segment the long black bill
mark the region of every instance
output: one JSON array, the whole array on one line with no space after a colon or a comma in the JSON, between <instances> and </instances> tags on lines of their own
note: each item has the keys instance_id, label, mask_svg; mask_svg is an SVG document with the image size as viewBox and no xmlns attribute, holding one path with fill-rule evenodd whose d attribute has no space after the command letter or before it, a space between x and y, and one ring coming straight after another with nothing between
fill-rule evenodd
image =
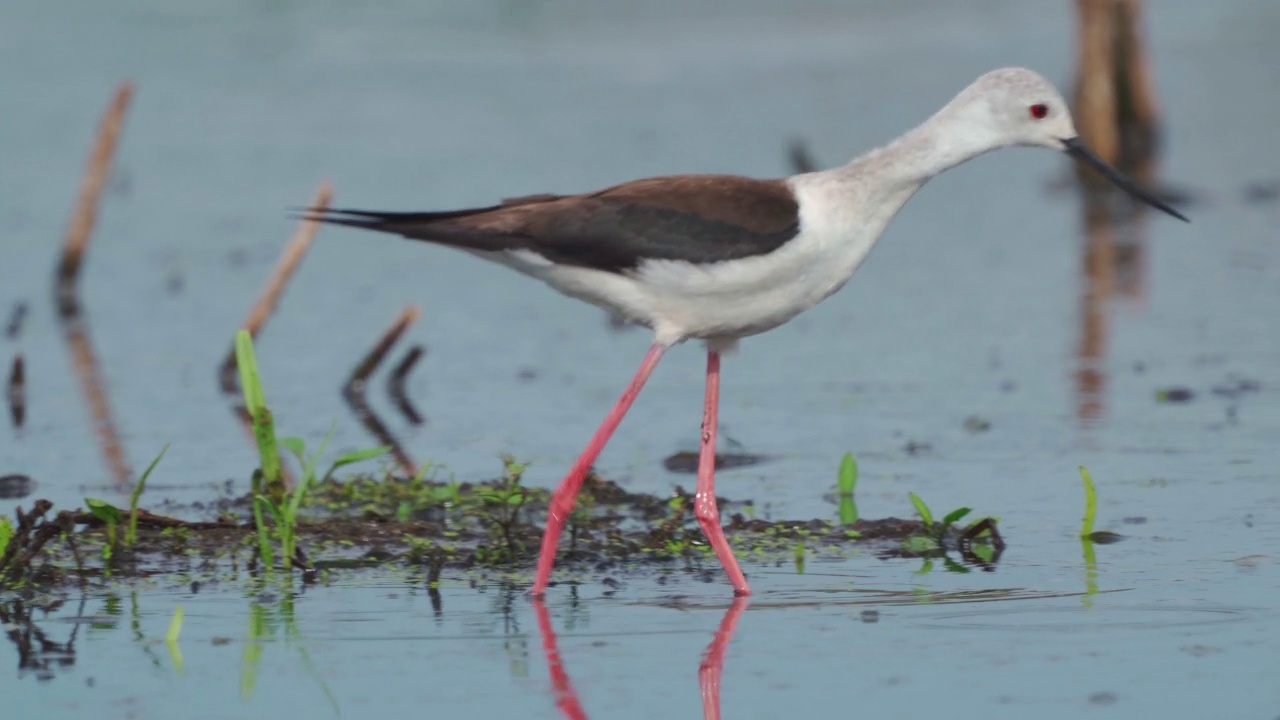
<instances>
[{"instance_id":1,"label":"long black bill","mask_svg":"<svg viewBox=\"0 0 1280 720\"><path fill-rule=\"evenodd\" d=\"M1078 136L1062 140L1066 154L1071 156L1088 164L1125 192L1149 205L1185 222L1190 222L1186 217L1139 186L1132 180L1109 165L1085 146Z\"/></svg>"}]
</instances>

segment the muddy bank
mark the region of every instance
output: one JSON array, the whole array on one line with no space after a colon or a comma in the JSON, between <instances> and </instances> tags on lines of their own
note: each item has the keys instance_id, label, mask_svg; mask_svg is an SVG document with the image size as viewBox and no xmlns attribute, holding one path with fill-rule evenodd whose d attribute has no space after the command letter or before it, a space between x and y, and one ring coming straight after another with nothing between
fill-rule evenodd
<instances>
[{"instance_id":1,"label":"muddy bank","mask_svg":"<svg viewBox=\"0 0 1280 720\"><path fill-rule=\"evenodd\" d=\"M549 492L520 484L521 466L508 461L502 476L482 483L441 482L427 479L365 476L326 481L308 496L296 527L299 548L290 569L308 582L330 572L390 566L421 570L432 585L447 571L520 582L531 572L540 540ZM201 582L266 571L247 495L187 506L165 506L162 512L137 509L135 538L124 533L132 511L119 507L119 528L100 510L58 510L45 500L37 500L30 511L19 510L12 538L0 558L0 590L44 590L116 580L171 578L179 582ZM677 486L668 496L634 493L591 472L568 524L557 564L560 578L571 575L575 582L617 584L619 577L666 567L701 573L713 582L721 571L692 514L692 496ZM894 518L860 519L844 524L824 519L768 521L755 517L753 502L720 498L725 529L737 555L749 566L792 564L802 571L806 561L845 556L860 548L882 557L939 557L957 565L993 566L1004 546L992 520L979 520L966 527ZM276 543L277 530L269 526L265 537Z\"/></svg>"}]
</instances>

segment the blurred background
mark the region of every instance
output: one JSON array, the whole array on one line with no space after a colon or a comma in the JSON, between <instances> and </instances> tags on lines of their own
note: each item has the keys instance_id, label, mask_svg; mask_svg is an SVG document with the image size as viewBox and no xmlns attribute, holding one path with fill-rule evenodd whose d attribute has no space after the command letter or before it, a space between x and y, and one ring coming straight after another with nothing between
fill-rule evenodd
<instances>
[{"instance_id":1,"label":"blurred background","mask_svg":"<svg viewBox=\"0 0 1280 720\"><path fill-rule=\"evenodd\" d=\"M1026 148L989 154L934 179L906 207L844 290L779 330L748 339L723 364L721 449L760 461L718 473L717 492L768 519L836 519L831 493L842 453L857 455L862 517L912 516L906 492L998 517L1009 548L996 569L878 557L864 548L802 564L750 562L753 606L731 605L720 575L672 563L554 588L546 607L519 602L515 586L447 572L438 593L396 568L332 573L317 585L259 587L217 565L189 587L180 572L149 583L104 580L33 611L19 593L0 607L19 670L0 674L0 694L62 716L266 717L421 712L491 717L693 717L703 705L697 677L723 665L726 718L830 716L834 706L889 716L1079 717L1082 711L1156 717L1273 717L1274 685L1280 450L1280 143L1280 4L1272 0L676 1L9 0L0 11L0 380L7 381L0 439L0 514L43 497L66 509L95 496L122 505L133 480L167 443L144 504L163 513L205 518L204 503L246 493L257 458L218 369L298 226L291 214L331 186L334 207L435 211L539 192L574 193L648 175L707 171L771 177L840 164L920 123L980 74L1009 64L1035 68L1064 90L1088 142L1190 216L1190 225L1118 202L1059 154ZM257 339L258 360L279 433L316 441L334 425L336 450L396 441L396 474L434 462L441 477L472 481L496 476L501 452L531 463L524 480L547 488L558 481L629 379L650 338L531 280L451 250L328 226L317 233ZM704 356L688 346L668 355L599 461L600 472L631 490L663 494L694 480L668 459L697 447ZM410 306L421 310L365 389L366 412L354 412L342 386L376 340ZM1099 526L1129 539L1103 548L1079 536L1081 464L1100 484ZM184 603L186 660L155 645ZM414 345L426 349L395 399L386 380ZM108 106L116 108L114 158L95 150ZM60 260L65 243L92 237L79 261ZM54 299L60 262L73 292Z\"/></svg>"}]
</instances>

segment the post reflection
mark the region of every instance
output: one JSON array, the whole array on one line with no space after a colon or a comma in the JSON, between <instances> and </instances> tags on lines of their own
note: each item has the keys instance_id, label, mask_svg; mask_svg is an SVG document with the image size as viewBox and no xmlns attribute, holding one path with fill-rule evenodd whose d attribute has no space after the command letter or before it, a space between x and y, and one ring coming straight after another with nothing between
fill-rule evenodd
<instances>
[{"instance_id":1,"label":"post reflection","mask_svg":"<svg viewBox=\"0 0 1280 720\"><path fill-rule=\"evenodd\" d=\"M719 720L721 716L720 709L720 684L726 651L741 616L750 603L746 598L737 597L726 611L712 640L703 654L698 673L704 720ZM564 717L573 720L585 720L588 716L583 708L570 679L561 655L549 613L542 599L535 597L532 601L543 643L543 648L557 705Z\"/></svg>"},{"instance_id":2,"label":"post reflection","mask_svg":"<svg viewBox=\"0 0 1280 720\"><path fill-rule=\"evenodd\" d=\"M1080 136L1105 160L1146 187L1157 187L1157 149L1159 134L1159 114L1153 77L1142 37L1142 7L1139 0L1078 0L1078 59L1072 106ZM1077 165L1077 177L1083 194L1082 227L1085 237L1081 269L1081 312L1075 376L1077 420L1085 427L1105 420L1107 387L1106 361L1111 331L1111 307L1116 296L1140 304L1145 295L1146 243L1144 223L1147 207L1117 192L1091 169Z\"/></svg>"}]
</instances>

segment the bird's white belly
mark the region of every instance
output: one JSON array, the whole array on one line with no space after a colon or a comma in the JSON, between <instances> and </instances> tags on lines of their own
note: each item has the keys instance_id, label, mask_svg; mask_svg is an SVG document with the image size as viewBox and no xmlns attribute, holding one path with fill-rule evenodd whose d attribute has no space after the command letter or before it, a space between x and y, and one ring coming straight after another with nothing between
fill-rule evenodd
<instances>
[{"instance_id":1,"label":"bird's white belly","mask_svg":"<svg viewBox=\"0 0 1280 720\"><path fill-rule=\"evenodd\" d=\"M664 260L644 261L637 270L627 275L551 263L535 253L522 252L483 255L542 280L562 292L604 308L628 320L654 329L658 342L675 343L694 338L729 341L775 328L834 293L848 280L869 249L871 244L802 234L768 255L701 265L684 261Z\"/></svg>"}]
</instances>

